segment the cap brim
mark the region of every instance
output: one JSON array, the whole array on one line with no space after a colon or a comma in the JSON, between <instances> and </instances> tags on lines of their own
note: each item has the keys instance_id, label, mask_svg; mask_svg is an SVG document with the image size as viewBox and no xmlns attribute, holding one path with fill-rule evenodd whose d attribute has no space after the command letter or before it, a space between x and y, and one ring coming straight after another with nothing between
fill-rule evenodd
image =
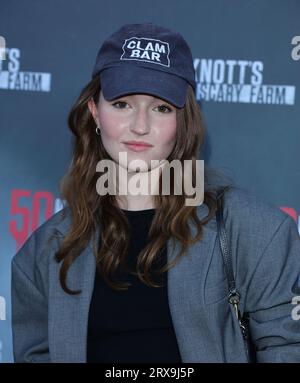
<instances>
[{"instance_id":1,"label":"cap brim","mask_svg":"<svg viewBox=\"0 0 300 383\"><path fill-rule=\"evenodd\" d=\"M141 93L149 94L162 99L179 108L181 108L185 105L187 92L188 84L184 79L175 75L145 67L139 66L122 65L120 66L105 68L100 74L101 86L104 98L108 101L128 94Z\"/></svg>"}]
</instances>

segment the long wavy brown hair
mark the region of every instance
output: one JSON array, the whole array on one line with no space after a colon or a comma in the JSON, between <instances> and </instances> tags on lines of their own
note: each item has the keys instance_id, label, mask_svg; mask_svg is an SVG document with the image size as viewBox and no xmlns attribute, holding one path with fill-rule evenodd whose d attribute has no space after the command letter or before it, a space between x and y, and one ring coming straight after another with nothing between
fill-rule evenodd
<instances>
[{"instance_id":1,"label":"long wavy brown hair","mask_svg":"<svg viewBox=\"0 0 300 383\"><path fill-rule=\"evenodd\" d=\"M101 86L99 75L85 86L71 109L68 118L68 125L73 135L73 157L68 172L62 179L60 185L61 198L65 206L71 210L72 224L56 255L57 262L62 262L59 275L61 286L67 294L78 294L82 291L74 291L69 289L66 283L67 273L70 266L93 238L93 249L96 260L97 269L107 285L116 290L126 290L131 284L118 281L116 275L126 263L126 258L131 236L130 226L125 213L118 206L115 195L99 195L96 190L96 183L99 175L96 171L96 166L99 161L105 159L112 160L102 144L101 137L95 134L96 124L87 104L91 98L98 105ZM189 246L203 238L203 227L214 216L217 206L217 192L220 188L208 181L209 174L216 173L213 169L205 169L204 203L208 208L208 213L201 221L197 214L197 206L185 206L185 194L179 195L172 195L173 175L171 171L170 184L171 195L154 195L155 214L149 231L147 245L142 249L137 258L136 269L133 273L144 283L152 287L161 287L151 278L155 275L161 275L173 266L181 257L185 255ZM169 161L176 159L181 161L192 160L193 185L195 186L196 169L195 162L201 154L200 150L204 142L205 130L202 116L192 88L189 86L185 107L176 109L177 119L176 142L172 151L167 159ZM175 258L155 271L154 266L169 238L175 246L175 240L180 242L180 250ZM196 226L196 236L192 235L190 221ZM98 242L96 240L96 228L101 229ZM159 181L161 186L161 175Z\"/></svg>"}]
</instances>

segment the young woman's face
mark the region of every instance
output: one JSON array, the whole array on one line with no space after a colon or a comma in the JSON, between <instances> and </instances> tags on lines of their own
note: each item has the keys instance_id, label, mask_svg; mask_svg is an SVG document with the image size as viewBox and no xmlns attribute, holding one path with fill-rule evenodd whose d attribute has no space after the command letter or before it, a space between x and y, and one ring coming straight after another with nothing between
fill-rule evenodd
<instances>
[{"instance_id":1,"label":"young woman's face","mask_svg":"<svg viewBox=\"0 0 300 383\"><path fill-rule=\"evenodd\" d=\"M167 158L171 152L174 146L176 138L176 107L163 100L147 94L139 94L127 95L111 101L106 101L101 90L98 104L93 113L100 126L102 141L106 150L113 159L122 166L126 167L126 162L119 161L119 152L126 152L128 166L131 160L144 160L149 170L157 166L151 166L151 160L163 160ZM126 144L129 141L147 142L151 146L145 147L137 147ZM129 165L128 170L131 170Z\"/></svg>"}]
</instances>

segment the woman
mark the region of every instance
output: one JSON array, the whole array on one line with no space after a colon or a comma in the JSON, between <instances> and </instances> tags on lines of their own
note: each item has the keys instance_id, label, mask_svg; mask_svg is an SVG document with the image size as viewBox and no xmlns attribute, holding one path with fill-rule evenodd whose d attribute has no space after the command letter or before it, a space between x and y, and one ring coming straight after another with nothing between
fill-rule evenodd
<instances>
[{"instance_id":1,"label":"woman","mask_svg":"<svg viewBox=\"0 0 300 383\"><path fill-rule=\"evenodd\" d=\"M198 150L205 137L199 107L195 99L195 74L190 49L181 35L151 23L125 25L104 42L98 53L91 82L84 88L69 115L69 126L75 138L72 165L62 184L62 199L67 202L64 208L36 230L12 260L12 315L14 358L18 362L249 362L243 336L233 308L228 302L227 280L218 239L216 216L219 192L223 193L223 216L231 250L233 272L240 295L239 313L249 315L249 328L257 362L300 362L300 324L292 315L292 298L299 292L297 283L300 266L300 240L294 221L277 208L232 185L226 192L223 184L212 178L213 173L205 170L203 203L193 206L187 204L186 193L176 194L173 188L169 194L163 193L162 180L166 164L177 159L181 165L186 160L193 161L192 173L184 172L182 182L190 176L195 185L200 173L197 169ZM136 194L131 182L139 174L140 182L152 181L156 193ZM128 187L127 194L102 193L112 179L118 191ZM98 163L103 160L115 164L118 171L106 172ZM108 182L99 181L100 177L109 174ZM158 169L160 178L153 181L153 175ZM176 173L169 178L172 186ZM140 172L135 167L139 160ZM153 165L152 160L162 161Z\"/></svg>"}]
</instances>

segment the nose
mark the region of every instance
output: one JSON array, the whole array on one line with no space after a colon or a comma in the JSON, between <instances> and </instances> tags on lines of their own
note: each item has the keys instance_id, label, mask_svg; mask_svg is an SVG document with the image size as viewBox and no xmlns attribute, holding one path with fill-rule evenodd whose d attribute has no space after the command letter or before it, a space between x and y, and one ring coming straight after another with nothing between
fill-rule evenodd
<instances>
[{"instance_id":1,"label":"nose","mask_svg":"<svg viewBox=\"0 0 300 383\"><path fill-rule=\"evenodd\" d=\"M143 135L149 133L150 129L150 119L147 112L147 108L145 107L140 107L136 109L131 122L130 129L133 132L139 135Z\"/></svg>"}]
</instances>

